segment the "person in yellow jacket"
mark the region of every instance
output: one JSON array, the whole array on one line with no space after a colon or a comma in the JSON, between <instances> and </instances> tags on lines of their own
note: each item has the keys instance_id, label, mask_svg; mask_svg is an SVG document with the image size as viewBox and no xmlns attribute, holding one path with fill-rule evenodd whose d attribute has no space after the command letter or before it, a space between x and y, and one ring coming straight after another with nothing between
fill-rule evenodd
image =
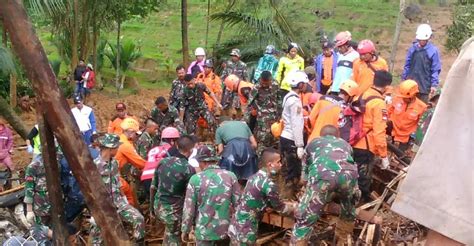
<instances>
[{"instance_id":1,"label":"person in yellow jacket","mask_svg":"<svg viewBox=\"0 0 474 246\"><path fill-rule=\"evenodd\" d=\"M289 82L287 76L290 72L300 70L304 70L304 59L298 55L298 51L299 47L296 43L290 43L287 51L287 55L280 59L277 71L276 78L280 86L280 91L282 99L291 89L291 87Z\"/></svg>"}]
</instances>

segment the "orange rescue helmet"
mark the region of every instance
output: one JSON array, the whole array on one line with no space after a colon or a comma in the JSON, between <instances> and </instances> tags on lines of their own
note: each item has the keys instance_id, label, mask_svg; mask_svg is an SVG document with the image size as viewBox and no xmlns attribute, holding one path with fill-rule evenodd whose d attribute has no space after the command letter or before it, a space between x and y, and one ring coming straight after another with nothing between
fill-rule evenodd
<instances>
[{"instance_id":1,"label":"orange rescue helmet","mask_svg":"<svg viewBox=\"0 0 474 246\"><path fill-rule=\"evenodd\" d=\"M124 131L128 130L139 131L139 124L135 119L128 117L130 118L126 118L121 122L120 126Z\"/></svg>"},{"instance_id":2,"label":"orange rescue helmet","mask_svg":"<svg viewBox=\"0 0 474 246\"><path fill-rule=\"evenodd\" d=\"M410 98L415 97L418 92L419 92L419 88L417 82L413 80L405 80L400 84L399 91L400 97L405 98Z\"/></svg>"},{"instance_id":3,"label":"orange rescue helmet","mask_svg":"<svg viewBox=\"0 0 474 246\"><path fill-rule=\"evenodd\" d=\"M358 92L358 87L359 87L357 83L352 80L348 79L341 84L340 89L342 91L343 91L350 96L355 96Z\"/></svg>"},{"instance_id":4,"label":"orange rescue helmet","mask_svg":"<svg viewBox=\"0 0 474 246\"><path fill-rule=\"evenodd\" d=\"M271 125L271 131L272 135L276 138L278 138L280 137L283 130L283 128L284 126L282 121L281 120L276 122Z\"/></svg>"},{"instance_id":5,"label":"orange rescue helmet","mask_svg":"<svg viewBox=\"0 0 474 246\"><path fill-rule=\"evenodd\" d=\"M237 75L232 74L228 76L227 76L224 82L225 85L228 90L233 91L237 88L236 87L240 80Z\"/></svg>"}]
</instances>

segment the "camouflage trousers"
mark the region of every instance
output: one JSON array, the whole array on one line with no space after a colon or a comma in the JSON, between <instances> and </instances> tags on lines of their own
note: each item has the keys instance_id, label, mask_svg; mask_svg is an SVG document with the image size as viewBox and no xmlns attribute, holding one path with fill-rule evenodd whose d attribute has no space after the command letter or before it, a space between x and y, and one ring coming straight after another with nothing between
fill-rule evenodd
<instances>
[{"instance_id":1,"label":"camouflage trousers","mask_svg":"<svg viewBox=\"0 0 474 246\"><path fill-rule=\"evenodd\" d=\"M230 243L229 239L222 239L224 240L209 241L197 240L196 242L196 246L228 246Z\"/></svg>"},{"instance_id":2,"label":"camouflage trousers","mask_svg":"<svg viewBox=\"0 0 474 246\"><path fill-rule=\"evenodd\" d=\"M216 125L214 116L211 113L207 108L202 108L204 109L192 109L196 111L192 111L191 113L191 109L186 109L184 116L184 124L186 131L187 134L191 135L196 134L197 124L198 121L200 117L203 117L206 121L211 132L215 132L215 129Z\"/></svg>"},{"instance_id":3,"label":"camouflage trousers","mask_svg":"<svg viewBox=\"0 0 474 246\"><path fill-rule=\"evenodd\" d=\"M165 230L164 234L163 245L177 246L182 244L181 239L181 226L183 206L182 204L168 204L160 203L155 211L155 213L160 221L165 224Z\"/></svg>"},{"instance_id":4,"label":"camouflage trousers","mask_svg":"<svg viewBox=\"0 0 474 246\"><path fill-rule=\"evenodd\" d=\"M123 208L118 213L122 221L129 224L133 227L133 239L137 241L143 239L145 235L145 223L143 215L135 208L129 204L128 204ZM90 234L91 239L92 237L92 245L102 245L103 241L100 234L101 234L99 226L95 223L91 223Z\"/></svg>"},{"instance_id":5,"label":"camouflage trousers","mask_svg":"<svg viewBox=\"0 0 474 246\"><path fill-rule=\"evenodd\" d=\"M308 183L304 194L295 213L296 222L294 226L291 242L293 244L301 240L308 240L312 233L313 227L319 219L324 205L337 198L341 205L341 211L340 218L347 221L355 219L355 204L360 194L358 190L357 181L358 176L356 166L352 165L343 165L341 170L336 172L327 170L319 173L319 178L311 177Z\"/></svg>"},{"instance_id":6,"label":"camouflage trousers","mask_svg":"<svg viewBox=\"0 0 474 246\"><path fill-rule=\"evenodd\" d=\"M271 132L271 126L276 120L261 118L257 118L255 130L254 129L256 139L258 144L258 148L257 153L258 155L261 154L261 151L268 147L275 147L277 142L277 141L273 136Z\"/></svg>"}]
</instances>

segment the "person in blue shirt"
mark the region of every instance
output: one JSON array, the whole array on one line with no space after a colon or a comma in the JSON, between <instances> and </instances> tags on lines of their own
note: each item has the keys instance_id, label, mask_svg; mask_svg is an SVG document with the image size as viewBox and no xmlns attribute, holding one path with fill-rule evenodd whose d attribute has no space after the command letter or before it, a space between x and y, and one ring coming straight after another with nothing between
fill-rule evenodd
<instances>
[{"instance_id":1,"label":"person in blue shirt","mask_svg":"<svg viewBox=\"0 0 474 246\"><path fill-rule=\"evenodd\" d=\"M327 41L322 44L322 48L323 52L316 57L314 63L315 68L317 76L316 85L316 91L321 94L326 94L332 84L333 80L335 77L336 70L338 63L338 54L334 50L334 44Z\"/></svg>"},{"instance_id":2,"label":"person in blue shirt","mask_svg":"<svg viewBox=\"0 0 474 246\"><path fill-rule=\"evenodd\" d=\"M435 92L439 84L439 75L441 71L441 61L439 51L437 47L433 43L429 42L432 35L432 28L427 24L422 24L417 27L416 36L417 41L409 48L406 58L406 60L402 76L402 80L412 79L418 83L419 89L418 98L427 103L430 95Z\"/></svg>"},{"instance_id":3,"label":"person in blue shirt","mask_svg":"<svg viewBox=\"0 0 474 246\"><path fill-rule=\"evenodd\" d=\"M275 47L272 45L268 45L265 50L265 52L264 56L259 59L252 81L255 84L259 83L261 74L264 71L270 71L274 79L276 76L276 74L278 67L279 60L275 57Z\"/></svg>"}]
</instances>

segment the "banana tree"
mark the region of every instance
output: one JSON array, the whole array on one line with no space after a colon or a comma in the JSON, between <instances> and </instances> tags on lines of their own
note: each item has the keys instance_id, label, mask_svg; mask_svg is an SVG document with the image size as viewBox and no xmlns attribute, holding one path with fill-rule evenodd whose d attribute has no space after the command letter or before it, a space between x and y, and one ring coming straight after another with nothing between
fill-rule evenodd
<instances>
[{"instance_id":1,"label":"banana tree","mask_svg":"<svg viewBox=\"0 0 474 246\"><path fill-rule=\"evenodd\" d=\"M125 78L125 72L130 68L132 63L143 55L138 49L138 48L133 41L128 40L120 44L120 49L117 49L117 45L108 43L108 49L105 50L105 55L109 60L115 70L119 71L119 75L120 79L116 84L118 94L121 89L123 89ZM116 62L117 60L117 56L120 57L118 67Z\"/></svg>"}]
</instances>

